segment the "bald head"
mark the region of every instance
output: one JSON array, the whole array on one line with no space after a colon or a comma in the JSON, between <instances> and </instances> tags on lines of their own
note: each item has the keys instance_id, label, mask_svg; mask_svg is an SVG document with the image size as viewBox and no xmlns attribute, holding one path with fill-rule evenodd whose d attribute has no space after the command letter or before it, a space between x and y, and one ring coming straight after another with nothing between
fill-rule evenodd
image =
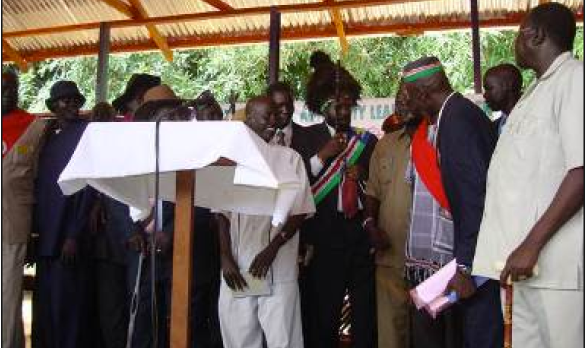
<instances>
[{"instance_id":1,"label":"bald head","mask_svg":"<svg viewBox=\"0 0 585 348\"><path fill-rule=\"evenodd\" d=\"M270 140L274 134L275 128L275 117L272 106L271 99L266 96L259 96L251 99L247 102L245 110L246 114L245 124L266 141Z\"/></svg>"},{"instance_id":2,"label":"bald head","mask_svg":"<svg viewBox=\"0 0 585 348\"><path fill-rule=\"evenodd\" d=\"M16 74L10 70L6 72L2 73L2 115L6 115L16 109L18 104L18 78Z\"/></svg>"}]
</instances>

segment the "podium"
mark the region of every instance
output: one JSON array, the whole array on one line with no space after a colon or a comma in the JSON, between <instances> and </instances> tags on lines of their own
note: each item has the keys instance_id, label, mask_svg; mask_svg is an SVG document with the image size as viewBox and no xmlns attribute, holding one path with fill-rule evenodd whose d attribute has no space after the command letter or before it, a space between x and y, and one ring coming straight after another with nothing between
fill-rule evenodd
<instances>
[{"instance_id":1,"label":"podium","mask_svg":"<svg viewBox=\"0 0 585 348\"><path fill-rule=\"evenodd\" d=\"M159 145L160 199L176 202L173 248L173 263L170 344L172 348L186 348L190 346L191 338L190 322L191 316L192 261L194 240L193 234L195 205L212 209L249 214L274 216L272 222L275 226L284 223L296 196L307 179L298 176L295 164L301 159L294 151L277 146L269 146L241 122L164 122L160 124ZM150 212L150 200L155 196L155 123L95 123L88 126L68 164L62 173L58 182L64 194L73 194L88 185L103 193L132 207L134 219L144 219Z\"/></svg>"}]
</instances>

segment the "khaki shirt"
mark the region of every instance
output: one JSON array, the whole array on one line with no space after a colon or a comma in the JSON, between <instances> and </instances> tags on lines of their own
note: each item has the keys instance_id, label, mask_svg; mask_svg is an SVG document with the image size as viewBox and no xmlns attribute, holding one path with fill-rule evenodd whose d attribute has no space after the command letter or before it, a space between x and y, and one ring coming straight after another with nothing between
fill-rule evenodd
<instances>
[{"instance_id":1,"label":"khaki shirt","mask_svg":"<svg viewBox=\"0 0 585 348\"><path fill-rule=\"evenodd\" d=\"M32 215L34 204L34 188L39 154L49 122L44 119L35 119L2 160L2 244L8 244L27 243L32 227Z\"/></svg>"},{"instance_id":2,"label":"khaki shirt","mask_svg":"<svg viewBox=\"0 0 585 348\"><path fill-rule=\"evenodd\" d=\"M376 265L393 267L401 269L404 267L406 238L408 234L410 221L410 211L412 203L412 192L411 185L406 182L406 171L410 156L410 148L411 138L403 131L397 131L385 135L377 144L372 155L370 162L369 181L368 179L366 194L380 200L380 207L378 221L378 227L387 233L390 241L390 248L376 255Z\"/></svg>"},{"instance_id":3,"label":"khaki shirt","mask_svg":"<svg viewBox=\"0 0 585 348\"><path fill-rule=\"evenodd\" d=\"M583 122L584 118L583 85L583 63L575 59L568 52L559 56L544 74L528 88L511 113L500 137L493 155L488 172L485 209L479 234L473 269L473 273L499 279L499 272L494 269L497 262L505 263L509 255L524 239L550 205L562 181L569 170L583 166ZM543 249L537 262L540 274L524 282L528 286L557 289L579 289L582 272L583 242L583 209L581 208L555 235Z\"/></svg>"}]
</instances>

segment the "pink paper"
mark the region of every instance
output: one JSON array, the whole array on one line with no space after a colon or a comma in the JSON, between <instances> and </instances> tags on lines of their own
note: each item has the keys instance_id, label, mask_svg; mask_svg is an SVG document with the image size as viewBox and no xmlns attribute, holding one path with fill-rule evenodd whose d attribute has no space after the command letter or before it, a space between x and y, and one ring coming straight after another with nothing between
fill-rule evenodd
<instances>
[{"instance_id":1,"label":"pink paper","mask_svg":"<svg viewBox=\"0 0 585 348\"><path fill-rule=\"evenodd\" d=\"M438 271L415 288L410 291L410 294L418 310L419 309L429 305L439 297L445 294L449 282L455 274L457 267L456 261L453 260Z\"/></svg>"}]
</instances>

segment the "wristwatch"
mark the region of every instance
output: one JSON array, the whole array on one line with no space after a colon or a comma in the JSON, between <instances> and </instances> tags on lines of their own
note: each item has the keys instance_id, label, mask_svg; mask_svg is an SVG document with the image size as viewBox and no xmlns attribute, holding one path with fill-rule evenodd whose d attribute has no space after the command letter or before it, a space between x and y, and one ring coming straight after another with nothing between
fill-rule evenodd
<instances>
[{"instance_id":1,"label":"wristwatch","mask_svg":"<svg viewBox=\"0 0 585 348\"><path fill-rule=\"evenodd\" d=\"M457 264L457 267L460 272L461 273L468 276L471 276L471 268L463 264Z\"/></svg>"}]
</instances>

